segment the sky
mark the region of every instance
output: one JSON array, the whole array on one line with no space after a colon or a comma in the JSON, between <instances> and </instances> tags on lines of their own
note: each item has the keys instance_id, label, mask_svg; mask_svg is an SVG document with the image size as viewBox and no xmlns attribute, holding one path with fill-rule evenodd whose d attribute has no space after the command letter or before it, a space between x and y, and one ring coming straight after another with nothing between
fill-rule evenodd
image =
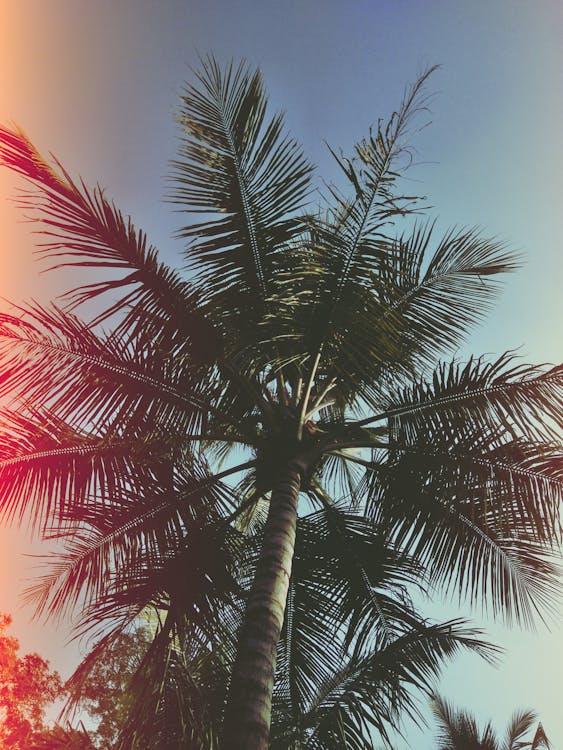
<instances>
[{"instance_id":1,"label":"sky","mask_svg":"<svg viewBox=\"0 0 563 750\"><path fill-rule=\"evenodd\" d=\"M190 79L199 55L212 52L221 60L245 58L262 69L273 109L284 109L288 127L318 167L319 176L331 180L337 173L325 143L348 151L379 117L386 117L399 105L405 86L430 65L441 65L430 81L432 123L415 136L417 163L413 176L415 191L426 195L440 227L477 225L522 253L525 266L506 280L502 297L484 326L472 334L459 356L516 349L526 363L561 362L563 195L563 4L558 0L367 0L160 0L34 0L0 0L0 124L18 123L42 152L52 152L70 171L92 184L98 181L160 248L164 259L178 266L182 244L171 238L179 218L163 201L169 162L176 150L175 110L183 82ZM442 690L455 702L504 728L511 712L520 706L536 708L555 747L563 747L563 722L559 702L563 654L563 628L557 619L548 631L520 635L491 625L488 632L507 649L503 665L495 670L465 658L446 671ZM20 638L23 651L37 650L66 676L77 659L78 646L67 644L69 625L36 623L19 597L36 563L26 555L40 550L25 531L0 529L0 609L14 614L13 634ZM46 302L67 284L43 270L33 256L34 236L12 201L18 182L0 170L0 308L31 298ZM432 748L431 731L408 729L411 747ZM459 611L450 604L441 610L454 617Z\"/></svg>"}]
</instances>

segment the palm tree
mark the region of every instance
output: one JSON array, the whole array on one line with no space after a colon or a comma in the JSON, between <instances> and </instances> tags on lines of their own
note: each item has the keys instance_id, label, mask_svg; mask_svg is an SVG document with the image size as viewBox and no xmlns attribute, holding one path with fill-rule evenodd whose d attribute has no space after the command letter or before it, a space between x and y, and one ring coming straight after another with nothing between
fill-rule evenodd
<instances>
[{"instance_id":1,"label":"palm tree","mask_svg":"<svg viewBox=\"0 0 563 750\"><path fill-rule=\"evenodd\" d=\"M406 139L412 119L426 110L426 72L406 93L399 110L356 145L352 159L335 154L351 195L331 186L317 211L310 208L312 168L293 139L284 133L282 116L269 117L260 73L243 66L221 68L209 57L183 95L179 118L183 135L174 169L172 200L200 219L179 229L186 243L186 275L166 267L146 238L98 189L72 179L60 164L47 164L22 132L0 129L0 155L5 165L24 176L33 186L22 202L43 222L41 253L57 266L92 267L106 276L70 291L63 307L29 305L1 318L2 392L14 401L3 410L0 443L0 501L7 519L29 519L44 534L56 534L65 547L34 591L39 610L59 614L76 604L84 609L84 626L103 629L92 659L149 604L165 615L145 662L145 700L160 705L163 693L152 678L165 663L177 706L186 706L182 721L194 733L207 719L196 706L207 678L208 701L225 704L222 749L268 747L277 655L283 660L283 633L297 626L305 643L315 644L293 564L297 539L336 518L341 531L317 560L329 567L314 570L315 605L340 635L355 664L379 650L372 619L384 625L386 617L357 544L382 538L392 554L406 556L427 580L527 625L544 612L557 581L549 550L558 537L562 476L556 426L561 413L562 370L517 365L508 354L495 360L439 361L481 318L494 297L497 275L518 265L510 251L472 230L453 230L438 239L433 225L414 220L425 207L402 189L401 177L411 158ZM425 686L436 665L429 652L450 653L467 639L455 624L415 655L411 650L410 674ZM362 737L377 717L356 695L352 688L339 705L340 726ZM320 713L330 680L312 659L294 684L326 686L316 703ZM355 573L337 585L330 567L344 562ZM86 303L96 303L96 318L85 322L75 311ZM288 705L296 722L305 708L296 693ZM354 673L357 685L370 679L368 666ZM204 682L177 677L195 669ZM228 673L229 695L217 687ZM426 633L416 617L409 629ZM391 627L385 647L397 636Z\"/></svg>"},{"instance_id":2,"label":"palm tree","mask_svg":"<svg viewBox=\"0 0 563 750\"><path fill-rule=\"evenodd\" d=\"M528 710L516 711L509 722L505 737L502 741L497 737L490 722L485 726L484 731L480 732L475 718L464 711L457 711L445 700L438 698L434 701L433 710L439 725L439 731L438 744L439 750L526 750L538 750L543 747L549 750L550 744L541 724L537 720L535 712ZM529 735L537 721L536 729L531 739Z\"/></svg>"},{"instance_id":3,"label":"palm tree","mask_svg":"<svg viewBox=\"0 0 563 750\"><path fill-rule=\"evenodd\" d=\"M97 750L83 725L78 729L56 725L51 729L34 735L26 746L27 750Z\"/></svg>"}]
</instances>

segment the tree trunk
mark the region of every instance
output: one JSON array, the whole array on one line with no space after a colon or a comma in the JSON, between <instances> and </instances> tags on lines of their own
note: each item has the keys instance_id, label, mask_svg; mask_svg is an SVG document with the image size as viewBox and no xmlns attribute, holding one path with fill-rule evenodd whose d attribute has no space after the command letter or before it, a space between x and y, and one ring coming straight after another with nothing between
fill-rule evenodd
<instances>
[{"instance_id":1,"label":"tree trunk","mask_svg":"<svg viewBox=\"0 0 563 750\"><path fill-rule=\"evenodd\" d=\"M276 650L283 623L295 543L298 498L301 480L299 466L290 464L280 476L272 492L268 517L264 530L263 544L241 631L236 662L234 666L224 724L222 750L267 750L270 730L272 695L276 662Z\"/></svg>"}]
</instances>

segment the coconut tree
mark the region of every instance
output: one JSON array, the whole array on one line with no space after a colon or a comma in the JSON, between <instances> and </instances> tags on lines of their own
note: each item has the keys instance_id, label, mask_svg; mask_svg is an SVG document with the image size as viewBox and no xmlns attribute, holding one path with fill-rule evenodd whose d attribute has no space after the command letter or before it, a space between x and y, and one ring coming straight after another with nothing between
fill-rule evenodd
<instances>
[{"instance_id":1,"label":"coconut tree","mask_svg":"<svg viewBox=\"0 0 563 750\"><path fill-rule=\"evenodd\" d=\"M536 712L529 710L521 710L514 713L507 728L505 736L502 740L497 736L489 721L481 733L474 717L467 712L455 710L448 701L438 698L434 701L433 710L439 726L438 745L439 750L526 750L538 750L543 747L549 750L550 744L541 724L537 720Z\"/></svg>"},{"instance_id":2,"label":"coconut tree","mask_svg":"<svg viewBox=\"0 0 563 750\"><path fill-rule=\"evenodd\" d=\"M426 110L426 72L408 89L398 110L356 145L352 157L334 153L346 187L333 187L314 205L311 190L312 169L296 142L285 133L282 115L269 116L260 73L244 65L222 68L209 57L183 93L179 115L182 133L170 199L192 217L178 232L185 241L186 273L167 268L145 236L102 192L74 178L57 162L48 164L21 131L0 130L1 161L31 183L22 203L42 224L40 253L54 265L97 269L98 279L69 291L62 306L28 305L1 317L2 392L13 400L3 411L0 444L0 500L6 519L29 519L43 534L55 534L64 548L34 590L39 610L59 614L76 604L83 609L85 627L100 626L104 634L91 659L105 650L112 633L127 625L149 604L165 615L144 664L146 699L160 705L159 685L172 684L177 707L187 706L182 722L195 730L205 717L195 707L202 693L195 680L153 681L158 663L179 676L194 667L224 711L222 748L267 748L269 739L277 654L283 660L283 634L298 624L306 641L308 624L294 614L300 586L292 569L299 527L309 534L311 512L353 514L369 539L383 539L393 554L406 554L431 586L439 585L508 618L529 625L548 606L556 578L549 554L558 537L562 474L556 427L561 414L562 370L519 365L507 354L494 360L440 361L483 316L495 294L497 275L516 268L516 258L500 243L463 228L437 237L434 225L423 222L423 202L405 192L402 176L412 160L406 134ZM345 646L356 662L377 650L371 619L386 622L366 566L344 519L323 572L315 569L315 586L339 614ZM354 571L354 586L323 590L334 578L329 567L345 559ZM359 737L375 716L360 709L340 713ZM411 667L425 682L433 664L413 655ZM463 635L452 625L449 652ZM294 718L307 707L293 698L291 703ZM390 628L385 648L400 636ZM315 664L301 678L305 691ZM356 685L370 678L359 670ZM95 318L82 317L95 306Z\"/></svg>"},{"instance_id":3,"label":"coconut tree","mask_svg":"<svg viewBox=\"0 0 563 750\"><path fill-rule=\"evenodd\" d=\"M64 727L56 725L51 729L38 734L34 735L26 746L27 750L96 750L96 748L84 727L77 729L69 727Z\"/></svg>"}]
</instances>

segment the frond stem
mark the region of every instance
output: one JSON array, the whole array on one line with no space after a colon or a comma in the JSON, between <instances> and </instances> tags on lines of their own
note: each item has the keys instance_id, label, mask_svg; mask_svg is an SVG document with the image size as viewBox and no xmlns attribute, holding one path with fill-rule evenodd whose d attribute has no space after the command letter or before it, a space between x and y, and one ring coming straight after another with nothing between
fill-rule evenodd
<instances>
[{"instance_id":1,"label":"frond stem","mask_svg":"<svg viewBox=\"0 0 563 750\"><path fill-rule=\"evenodd\" d=\"M557 385L561 383L560 379L553 377L547 377L517 382L513 382L493 385L485 387L468 390L464 392L441 397L421 402L391 409L355 422L351 422L346 426L362 427L378 421L382 421L389 418L409 414L450 403L458 403L472 398L502 392L514 388L524 388L545 383Z\"/></svg>"},{"instance_id":2,"label":"frond stem","mask_svg":"<svg viewBox=\"0 0 563 750\"><path fill-rule=\"evenodd\" d=\"M306 421L308 403L313 385L319 365L323 347L321 345L314 361L302 401L301 411L299 420L297 436L298 441L302 440L304 426Z\"/></svg>"}]
</instances>

